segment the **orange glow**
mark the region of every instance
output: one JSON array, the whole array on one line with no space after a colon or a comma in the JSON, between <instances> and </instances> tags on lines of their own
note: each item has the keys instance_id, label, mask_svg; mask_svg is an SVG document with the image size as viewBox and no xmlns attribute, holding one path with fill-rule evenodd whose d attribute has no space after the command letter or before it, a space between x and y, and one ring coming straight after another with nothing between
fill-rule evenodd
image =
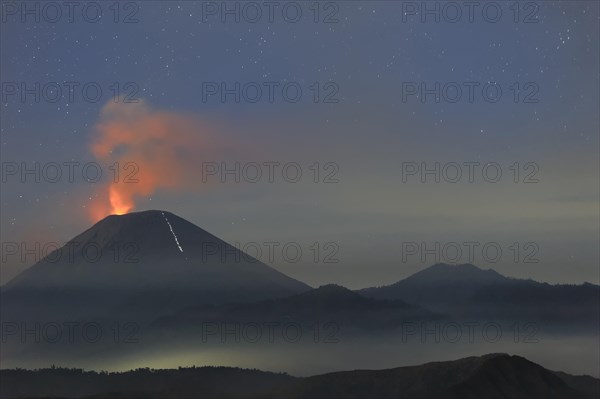
<instances>
[{"instance_id":1,"label":"orange glow","mask_svg":"<svg viewBox=\"0 0 600 399\"><path fill-rule=\"evenodd\" d=\"M111 214L120 215L125 214L129 212L134 209L134 204L131 198L124 197L119 191L116 185L111 185L109 189L109 193L110 203L112 207Z\"/></svg>"},{"instance_id":2,"label":"orange glow","mask_svg":"<svg viewBox=\"0 0 600 399\"><path fill-rule=\"evenodd\" d=\"M191 116L151 109L141 100L137 103L107 103L102 110L100 120L96 125L93 139L90 145L91 152L102 165L118 165L117 180L112 170L106 174L111 183L107 186L101 186L103 192L97 192L98 198L90 205L89 213L92 220L97 221L111 214L121 215L130 212L136 208L136 200L149 196L159 190L180 191L197 188L201 183L198 177L200 173L202 161L214 157L217 142L223 142L222 138L217 139L215 135L210 135L207 123Z\"/></svg>"}]
</instances>

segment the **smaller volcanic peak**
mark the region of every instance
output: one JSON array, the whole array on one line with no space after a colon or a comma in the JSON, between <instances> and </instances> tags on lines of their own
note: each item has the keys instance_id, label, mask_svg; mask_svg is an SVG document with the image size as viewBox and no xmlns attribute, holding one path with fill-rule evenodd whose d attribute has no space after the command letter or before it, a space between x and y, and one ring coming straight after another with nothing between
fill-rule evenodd
<instances>
[{"instance_id":1,"label":"smaller volcanic peak","mask_svg":"<svg viewBox=\"0 0 600 399\"><path fill-rule=\"evenodd\" d=\"M438 263L397 282L387 286L366 288L359 291L361 294L371 297L389 299L401 299L411 303L418 303L422 300L447 292L451 293L456 298L468 293L474 288L510 282L512 279L506 277L491 269L485 270L471 264L462 264L454 265L442 263Z\"/></svg>"},{"instance_id":2,"label":"smaller volcanic peak","mask_svg":"<svg viewBox=\"0 0 600 399\"><path fill-rule=\"evenodd\" d=\"M337 307L365 305L369 300L359 294L339 285L333 284L328 284L300 294L287 299L291 302L294 302L308 304L320 304L328 306L335 306Z\"/></svg>"},{"instance_id":3,"label":"smaller volcanic peak","mask_svg":"<svg viewBox=\"0 0 600 399\"><path fill-rule=\"evenodd\" d=\"M347 298L355 298L360 296L347 288L336 284L328 284L317 287L319 288L311 290L300 295L306 298L312 297L317 298L338 298L342 297Z\"/></svg>"},{"instance_id":4,"label":"smaller volcanic peak","mask_svg":"<svg viewBox=\"0 0 600 399\"><path fill-rule=\"evenodd\" d=\"M597 331L599 315L599 301L600 286L588 284L584 285L552 285L529 280L506 277L493 270L483 270L471 264L454 265L444 264L437 264L388 286L366 288L358 292L368 297L378 299L396 299L456 318L466 318L476 320L524 320L559 327L568 323L570 328Z\"/></svg>"},{"instance_id":5,"label":"smaller volcanic peak","mask_svg":"<svg viewBox=\"0 0 600 399\"><path fill-rule=\"evenodd\" d=\"M454 265L442 263L438 263L420 272L418 272L407 278L405 281L409 281L425 283L438 283L442 282L447 284L452 282L457 283L487 283L500 282L508 279L494 270L490 269L484 270L472 264L460 264Z\"/></svg>"}]
</instances>

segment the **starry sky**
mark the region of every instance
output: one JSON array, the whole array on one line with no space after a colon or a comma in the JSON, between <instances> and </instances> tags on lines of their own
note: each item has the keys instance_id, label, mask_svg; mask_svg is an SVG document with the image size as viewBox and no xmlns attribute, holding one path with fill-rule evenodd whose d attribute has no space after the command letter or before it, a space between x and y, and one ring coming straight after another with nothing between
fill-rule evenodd
<instances>
[{"instance_id":1,"label":"starry sky","mask_svg":"<svg viewBox=\"0 0 600 399\"><path fill-rule=\"evenodd\" d=\"M84 18L77 8L70 22L66 12L55 22L53 10L40 11L40 21L11 8L39 2L3 2L0 37L2 94L0 132L3 177L1 195L1 242L34 243L65 242L93 224L89 211L106 198L113 160L139 162L141 184L160 174L163 182L134 195L135 210L160 209L171 211L229 242L263 247L261 260L313 286L333 282L354 288L391 283L435 263L434 256L407 255L408 243L425 244L425 249L457 242L465 251L457 263L468 262L465 242L478 242L471 262L510 276L553 282L600 282L598 242L600 238L599 181L599 2L590 1L495 2L503 14L497 21L476 8L470 21L465 7L460 21L452 22L454 10L423 18L420 6L443 7L444 2L345 1L329 2L298 1L269 13L263 2L258 2L262 15L238 2L150 1L126 3L98 2L103 16L94 21L95 8ZM90 182L77 173L73 180L37 181L8 173L10 166L37 163L96 162L104 168L104 181ZM231 176L203 178L207 163L235 165L270 162L299 164L303 175L296 183L285 180L277 168L273 181L236 181ZM477 168L472 182L465 176L456 182L403 174L408 165L437 164L500 164L503 176L496 182L485 181ZM119 128L132 128L128 118L140 118L126 151L118 141L104 157L93 146ZM0 277L3 284L33 263L33 258L3 257ZM253 84L237 103L234 95L207 95L207 82L231 88ZM266 250L270 241L302 248L302 256L295 263L278 248L270 260ZM434 88L436 83L450 90L436 102L436 95L407 94L408 88ZM272 102L265 93L255 102L251 89L276 81ZM166 136L152 136L144 123L165 121ZM285 84L302 88L302 97L290 102L281 89ZM483 256L481 249L486 243L503 250L496 262ZM53 83L75 83L71 99L65 88L56 102ZM485 84L503 89L491 102L480 90ZM459 101L452 101L456 84L465 90ZM467 96L465 83L477 85L472 100ZM221 12L240 6L238 17ZM40 83L40 101L35 100L35 84ZM136 136L148 136L139 145Z\"/></svg>"}]
</instances>

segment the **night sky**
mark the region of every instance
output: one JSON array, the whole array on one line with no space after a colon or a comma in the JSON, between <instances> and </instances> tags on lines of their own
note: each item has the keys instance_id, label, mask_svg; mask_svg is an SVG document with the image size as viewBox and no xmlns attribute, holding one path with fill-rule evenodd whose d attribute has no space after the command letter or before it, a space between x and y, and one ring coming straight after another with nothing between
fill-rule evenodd
<instances>
[{"instance_id":1,"label":"night sky","mask_svg":"<svg viewBox=\"0 0 600 399\"><path fill-rule=\"evenodd\" d=\"M42 10L43 2L2 2L1 49L1 155L2 161L1 220L2 244L65 242L91 226L105 210L113 174L109 166L119 161L120 180L128 173L123 164L132 162L139 167L136 186L124 188L135 203L133 210L160 209L171 211L231 243L255 243L264 249L261 260L313 286L333 282L354 288L391 283L436 262L435 256L406 255L413 243L450 248L446 258L453 258L452 242L463 248L463 256L451 264L469 262L511 276L551 282L600 283L598 242L600 238L599 181L599 2L591 1L496 2L484 17L482 1L470 20L463 2L461 19L453 24L454 10L446 8L438 23L431 14L422 21L421 7L442 8L446 3L389 1L281 2L270 17L266 3L178 1L98 2L82 16L83 1L70 22L66 9L54 23L55 9ZM78 167L72 183L65 174L54 183L48 178L13 173L13 165L39 165L97 162L104 173L99 182L86 181ZM33 263L34 257L2 256L2 284ZM411 166L421 168L423 161L432 169L437 161L446 173L437 183L434 175L406 174ZM234 168L236 162L248 168L238 183L232 174L207 174L210 166ZM253 183L253 165L279 161L271 182L263 165L263 178ZM487 180L482 177L482 165L501 166L502 175L497 182ZM290 243L302 249L302 257L294 263L280 249ZM483 245L503 250L498 260L481 255ZM238 81L241 88L239 103L234 93L221 96L221 85L234 90ZM468 258L466 242L477 242L473 260ZM438 81L442 95L418 93L423 88L433 90ZM23 7L40 7L38 15L21 14ZM268 259L268 242L278 242L273 259ZM462 166L462 178L452 183L456 163ZM477 163L472 183L465 163ZM237 6L240 17L220 12ZM284 164L295 168L282 178ZM64 83L74 84L72 99ZM293 183L298 166L303 175ZM57 99L54 83L63 88ZM462 96L456 99L456 87L462 88ZM99 6L103 17L94 20ZM494 22L496 9L503 14Z\"/></svg>"}]
</instances>

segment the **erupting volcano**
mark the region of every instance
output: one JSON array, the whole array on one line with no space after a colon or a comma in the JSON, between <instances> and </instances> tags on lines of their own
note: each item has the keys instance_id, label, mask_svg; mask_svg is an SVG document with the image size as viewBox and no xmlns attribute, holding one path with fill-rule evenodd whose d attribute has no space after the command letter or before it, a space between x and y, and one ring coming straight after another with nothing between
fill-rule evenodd
<instances>
[{"instance_id":1,"label":"erupting volcano","mask_svg":"<svg viewBox=\"0 0 600 399\"><path fill-rule=\"evenodd\" d=\"M138 303L149 313L167 309L173 310L195 303L218 303L276 298L307 291L310 287L279 272L181 217L166 211L150 210L118 216L114 215L104 218L57 250L8 283L3 291L27 297L39 290L57 297L66 296L65 305L78 307L88 301L94 306L99 304L97 297L103 298L102 307L108 301L131 306L134 311ZM98 257L91 260L86 247L97 250ZM77 301L68 296L77 291ZM83 306L85 315L91 308Z\"/></svg>"},{"instance_id":2,"label":"erupting volcano","mask_svg":"<svg viewBox=\"0 0 600 399\"><path fill-rule=\"evenodd\" d=\"M109 215L121 215L136 210L136 201L149 196L160 190L181 191L197 187L199 182L195 180L196 171L201 169L198 163L217 153L216 148L221 145L222 138L213 133L206 122L194 116L154 109L141 100L136 103L118 103L110 102L102 109L99 122L95 126L90 148L92 155L103 165L108 167L110 184L101 186L96 200L90 208L90 218L95 222Z\"/></svg>"}]
</instances>

